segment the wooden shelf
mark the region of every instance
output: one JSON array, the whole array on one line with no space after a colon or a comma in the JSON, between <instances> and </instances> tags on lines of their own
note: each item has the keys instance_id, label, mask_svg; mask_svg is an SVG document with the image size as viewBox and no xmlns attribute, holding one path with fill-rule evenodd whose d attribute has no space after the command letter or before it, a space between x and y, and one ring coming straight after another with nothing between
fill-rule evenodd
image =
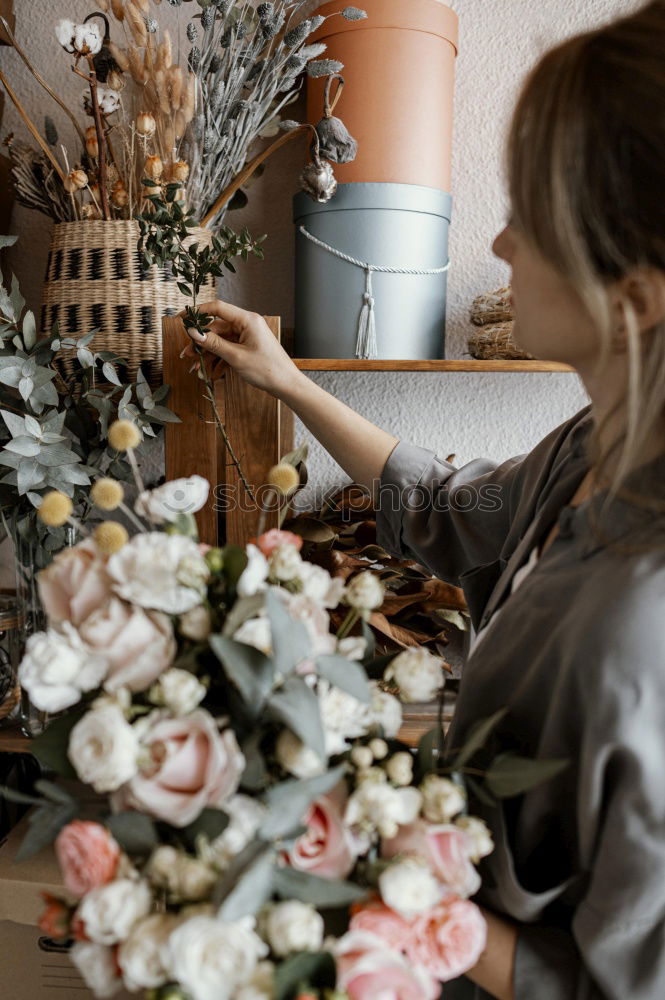
<instances>
[{"instance_id":1,"label":"wooden shelf","mask_svg":"<svg viewBox=\"0 0 665 1000\"><path fill-rule=\"evenodd\" d=\"M488 361L471 359L429 360L367 360L345 359L311 359L293 358L294 362L299 369L305 371L337 371L341 372L352 371L409 371L432 372L513 372L517 373L540 372L548 372L567 373L576 371L571 366L557 362L539 361L507 361L502 360Z\"/></svg>"}]
</instances>

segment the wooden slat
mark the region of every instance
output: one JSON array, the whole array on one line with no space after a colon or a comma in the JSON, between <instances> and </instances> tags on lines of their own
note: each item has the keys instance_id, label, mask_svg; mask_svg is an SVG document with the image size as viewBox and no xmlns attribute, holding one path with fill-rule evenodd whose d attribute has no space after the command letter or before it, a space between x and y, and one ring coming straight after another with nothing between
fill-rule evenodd
<instances>
[{"instance_id":1,"label":"wooden slat","mask_svg":"<svg viewBox=\"0 0 665 1000\"><path fill-rule=\"evenodd\" d=\"M179 355L183 347L190 342L179 319L166 316L163 321L163 381L171 386L171 392L167 401L168 405L181 419L179 424L167 424L165 430L165 463L166 479L186 478L195 474L201 475L211 483L211 492L205 507L196 514L200 540L214 546L218 539L218 517L214 488L219 481L218 465L217 433L213 420L211 405L203 393L203 384L194 373L188 373L189 366Z\"/></svg>"},{"instance_id":2,"label":"wooden slat","mask_svg":"<svg viewBox=\"0 0 665 1000\"><path fill-rule=\"evenodd\" d=\"M30 753L32 741L27 737L21 735L18 729L7 728L6 730L0 730L0 753L10 753L23 754Z\"/></svg>"},{"instance_id":3,"label":"wooden slat","mask_svg":"<svg viewBox=\"0 0 665 1000\"><path fill-rule=\"evenodd\" d=\"M575 372L572 367L558 362L536 361L491 361L452 359L448 360L368 360L346 359L312 359L294 358L294 362L299 369L305 371L399 371L446 372L517 372L521 373L536 372Z\"/></svg>"},{"instance_id":4,"label":"wooden slat","mask_svg":"<svg viewBox=\"0 0 665 1000\"><path fill-rule=\"evenodd\" d=\"M220 391L225 394L226 429L243 472L259 505L269 468L278 462L282 454L292 448L292 425L285 416L285 408L277 399L264 391L252 386L230 369L220 381ZM227 455L224 468L226 488L225 542L243 545L256 533L259 525L260 509L248 496L235 467ZM280 339L280 317L265 317L268 325L276 337ZM277 511L270 511L265 520L264 530L277 526Z\"/></svg>"}]
</instances>

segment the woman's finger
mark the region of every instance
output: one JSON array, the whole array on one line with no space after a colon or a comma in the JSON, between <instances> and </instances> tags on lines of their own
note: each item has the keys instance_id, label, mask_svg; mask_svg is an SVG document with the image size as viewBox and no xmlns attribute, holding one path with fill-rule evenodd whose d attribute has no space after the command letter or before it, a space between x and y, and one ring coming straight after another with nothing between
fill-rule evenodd
<instances>
[{"instance_id":1,"label":"woman's finger","mask_svg":"<svg viewBox=\"0 0 665 1000\"><path fill-rule=\"evenodd\" d=\"M239 345L230 341L224 337L210 331L203 334L193 328L187 328L187 334L195 344L209 352L231 363L239 350Z\"/></svg>"},{"instance_id":2,"label":"woman's finger","mask_svg":"<svg viewBox=\"0 0 665 1000\"><path fill-rule=\"evenodd\" d=\"M225 321L240 328L244 328L249 314L247 311L230 303L220 300L213 300L202 304L198 307L199 311L203 313ZM177 315L184 320L187 312L184 310Z\"/></svg>"}]
</instances>

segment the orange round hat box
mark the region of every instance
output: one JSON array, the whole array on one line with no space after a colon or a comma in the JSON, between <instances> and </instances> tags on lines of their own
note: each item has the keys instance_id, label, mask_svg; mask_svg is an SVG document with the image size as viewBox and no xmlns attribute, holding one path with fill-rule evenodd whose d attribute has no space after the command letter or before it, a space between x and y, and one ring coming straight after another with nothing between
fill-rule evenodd
<instances>
[{"instance_id":1,"label":"orange round hat box","mask_svg":"<svg viewBox=\"0 0 665 1000\"><path fill-rule=\"evenodd\" d=\"M359 145L355 161L333 167L338 182L388 182L427 186L450 192L455 57L458 51L458 15L442 0L356 0L368 18L348 21L339 14L339 0L334 0L317 8L316 15L328 16L319 29L310 36L309 42L324 42L329 46L323 57L340 61L344 67L341 72L346 84L335 111ZM307 119L315 125L322 117L324 102L324 80L309 78L307 89Z\"/></svg>"}]
</instances>

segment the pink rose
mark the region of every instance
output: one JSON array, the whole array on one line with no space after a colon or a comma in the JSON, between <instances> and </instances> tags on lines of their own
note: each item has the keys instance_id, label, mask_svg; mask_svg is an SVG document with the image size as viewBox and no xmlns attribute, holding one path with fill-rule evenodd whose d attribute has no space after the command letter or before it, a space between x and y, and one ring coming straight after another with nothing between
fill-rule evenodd
<instances>
[{"instance_id":1,"label":"pink rose","mask_svg":"<svg viewBox=\"0 0 665 1000\"><path fill-rule=\"evenodd\" d=\"M93 611L106 601L111 592L110 579L107 574L104 560L100 556L93 539L87 539L57 554L49 566L39 572L37 576L40 597L51 625L67 620L76 627Z\"/></svg>"},{"instance_id":2,"label":"pink rose","mask_svg":"<svg viewBox=\"0 0 665 1000\"><path fill-rule=\"evenodd\" d=\"M236 790L245 765L245 759L238 746L234 732L229 729L220 734L213 718L205 710L199 709L188 715L174 719L160 719L150 726L142 741L142 748L150 761L141 772L124 785L112 798L114 810L134 808L178 827L186 826L196 818L206 806L220 807Z\"/></svg>"},{"instance_id":3,"label":"pink rose","mask_svg":"<svg viewBox=\"0 0 665 1000\"><path fill-rule=\"evenodd\" d=\"M303 821L308 831L298 838L287 856L289 864L296 869L314 874L321 877L334 879L345 878L353 868L357 855L354 849L354 841L349 830L343 822L341 806L331 794L321 797L312 803Z\"/></svg>"},{"instance_id":4,"label":"pink rose","mask_svg":"<svg viewBox=\"0 0 665 1000\"><path fill-rule=\"evenodd\" d=\"M382 841L382 854L386 859L402 853L416 855L426 860L439 880L449 889L462 897L468 897L474 895L480 887L481 881L477 871L469 859L474 853L474 846L470 838L462 829L451 824L436 825L419 819L413 823L401 827L396 837Z\"/></svg>"},{"instance_id":5,"label":"pink rose","mask_svg":"<svg viewBox=\"0 0 665 1000\"><path fill-rule=\"evenodd\" d=\"M61 830L55 842L55 852L63 877L65 889L74 896L81 897L93 889L106 884L114 878L120 856L119 846L106 828L97 823L89 821L74 820Z\"/></svg>"},{"instance_id":6,"label":"pink rose","mask_svg":"<svg viewBox=\"0 0 665 1000\"><path fill-rule=\"evenodd\" d=\"M399 951L403 950L411 933L412 920L408 920L390 908L381 899L377 898L367 903L357 903L352 908L351 913L350 930L368 932L381 939L386 947Z\"/></svg>"},{"instance_id":7,"label":"pink rose","mask_svg":"<svg viewBox=\"0 0 665 1000\"><path fill-rule=\"evenodd\" d=\"M299 550L302 548L303 542L302 536L296 534L282 529L274 528L262 533L256 541L257 546L267 559L276 547L283 544L292 544Z\"/></svg>"},{"instance_id":8,"label":"pink rose","mask_svg":"<svg viewBox=\"0 0 665 1000\"><path fill-rule=\"evenodd\" d=\"M122 686L132 691L144 691L173 663L177 648L170 619L163 613L146 611L112 596L106 603L92 612L80 626L79 632L84 642L107 659L109 667L104 687L111 692Z\"/></svg>"},{"instance_id":9,"label":"pink rose","mask_svg":"<svg viewBox=\"0 0 665 1000\"><path fill-rule=\"evenodd\" d=\"M435 980L422 968L410 966L404 956L388 948L381 939L365 931L350 931L336 943L334 950L337 968L337 989L346 991L351 1000L438 1000L441 990L440 983Z\"/></svg>"},{"instance_id":10,"label":"pink rose","mask_svg":"<svg viewBox=\"0 0 665 1000\"><path fill-rule=\"evenodd\" d=\"M479 908L468 900L451 895L426 913L415 918L411 934L406 947L407 955L413 963L423 967L440 981L445 982L460 976L476 965L486 945L487 933L487 924Z\"/></svg>"}]
</instances>

